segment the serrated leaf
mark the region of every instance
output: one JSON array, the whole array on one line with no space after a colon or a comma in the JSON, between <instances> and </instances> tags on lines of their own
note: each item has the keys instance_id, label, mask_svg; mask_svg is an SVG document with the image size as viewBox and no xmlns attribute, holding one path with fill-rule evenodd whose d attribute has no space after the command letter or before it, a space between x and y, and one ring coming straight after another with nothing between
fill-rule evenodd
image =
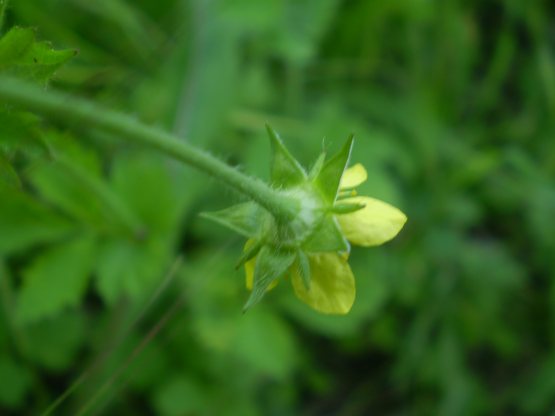
<instances>
[{"instance_id":1,"label":"serrated leaf","mask_svg":"<svg viewBox=\"0 0 555 416\"><path fill-rule=\"evenodd\" d=\"M171 250L171 241L162 237L156 237L141 242L123 239L114 239L105 241L99 249L96 264L95 285L98 292L106 303L112 304L123 296L135 299L141 296L147 291L152 289L153 285L162 278L166 270Z\"/></svg>"},{"instance_id":2,"label":"serrated leaf","mask_svg":"<svg viewBox=\"0 0 555 416\"><path fill-rule=\"evenodd\" d=\"M61 158L70 161L74 164L78 165L95 176L100 177L102 170L101 162L97 153L89 146L84 145L82 141L70 134L66 134L60 133L54 130L47 130L40 133L42 141L48 149L50 156L56 159Z\"/></svg>"},{"instance_id":3,"label":"serrated leaf","mask_svg":"<svg viewBox=\"0 0 555 416\"><path fill-rule=\"evenodd\" d=\"M253 237L260 233L260 227L264 213L256 203L250 201L245 203L241 203L219 211L202 213L199 215L202 217L211 220L231 229L236 232L247 237Z\"/></svg>"},{"instance_id":4,"label":"serrated leaf","mask_svg":"<svg viewBox=\"0 0 555 416\"><path fill-rule=\"evenodd\" d=\"M17 65L18 61L24 56L31 47L34 41L35 37L34 31L31 29L26 29L18 27L14 27L0 39L0 71L4 71L12 66Z\"/></svg>"},{"instance_id":5,"label":"serrated leaf","mask_svg":"<svg viewBox=\"0 0 555 416\"><path fill-rule=\"evenodd\" d=\"M302 245L303 250L307 252L325 252L332 251L349 252L350 248L349 244L343 235L337 221L333 215L327 215L315 230Z\"/></svg>"},{"instance_id":6,"label":"serrated leaf","mask_svg":"<svg viewBox=\"0 0 555 416\"><path fill-rule=\"evenodd\" d=\"M167 238L180 230L178 224L187 202L187 198L183 189L177 188L176 183L169 170L167 160L162 157L153 156L151 152L130 154L124 157L120 157L115 161L111 175L111 179L114 191L126 206L131 210L141 223L145 224L150 234L163 235Z\"/></svg>"},{"instance_id":7,"label":"serrated leaf","mask_svg":"<svg viewBox=\"0 0 555 416\"><path fill-rule=\"evenodd\" d=\"M96 291L107 304L111 305L120 298L123 294L135 294L141 290L141 279L138 272L142 270L143 262L148 259L147 254L141 251L138 244L123 240L117 240L104 242L100 248L98 258L96 263L95 284Z\"/></svg>"},{"instance_id":8,"label":"serrated leaf","mask_svg":"<svg viewBox=\"0 0 555 416\"><path fill-rule=\"evenodd\" d=\"M348 163L353 143L354 137L351 134L339 152L326 162L318 176L316 177L315 182L324 197L328 202L333 203L336 199L339 188L340 181L344 171Z\"/></svg>"},{"instance_id":9,"label":"serrated leaf","mask_svg":"<svg viewBox=\"0 0 555 416\"><path fill-rule=\"evenodd\" d=\"M265 125L270 139L272 150L271 175L271 181L273 186L287 188L298 184L302 182L306 179L306 173L302 167L286 148L279 136L277 132L268 125Z\"/></svg>"},{"instance_id":10,"label":"serrated leaf","mask_svg":"<svg viewBox=\"0 0 555 416\"><path fill-rule=\"evenodd\" d=\"M75 168L78 173L68 170L67 167L60 163L44 161L40 161L33 165L32 169L28 171L28 178L32 184L46 201L58 207L65 213L74 218L88 223L96 227L101 227L105 224L109 223L112 218L110 213L99 198L92 194L90 188L84 185L84 182L97 181L101 180L96 174L83 168L83 166L75 164Z\"/></svg>"},{"instance_id":11,"label":"serrated leaf","mask_svg":"<svg viewBox=\"0 0 555 416\"><path fill-rule=\"evenodd\" d=\"M271 283L284 275L295 259L295 253L290 251L277 250L264 245L257 255L254 276L253 289L249 298L244 307L244 312L260 301L266 292Z\"/></svg>"},{"instance_id":12,"label":"serrated leaf","mask_svg":"<svg viewBox=\"0 0 555 416\"><path fill-rule=\"evenodd\" d=\"M69 242L44 251L36 257L23 273L23 283L18 295L16 311L17 320L22 323L28 323L44 318L55 316L67 307L75 306L80 303L84 295L95 260L96 245L93 239L84 237Z\"/></svg>"},{"instance_id":13,"label":"serrated leaf","mask_svg":"<svg viewBox=\"0 0 555 416\"><path fill-rule=\"evenodd\" d=\"M72 137L48 132L44 136L49 146L53 160L37 160L28 171L28 178L32 184L40 193L42 197L72 217L92 225L95 229L105 231L120 232L124 231L131 235L140 235L145 227L123 199L120 193L114 191L102 177L100 162L96 153L79 145ZM159 203L166 202L161 199L155 199ZM153 194L147 194L153 197L158 196Z\"/></svg>"},{"instance_id":14,"label":"serrated leaf","mask_svg":"<svg viewBox=\"0 0 555 416\"><path fill-rule=\"evenodd\" d=\"M0 72L7 72L16 76L39 82L44 82L48 80L58 68L70 59L76 54L76 50L54 50L47 42L36 42L34 30L26 28L14 27L0 39Z\"/></svg>"},{"instance_id":15,"label":"serrated leaf","mask_svg":"<svg viewBox=\"0 0 555 416\"><path fill-rule=\"evenodd\" d=\"M47 207L20 191L13 189L3 189L0 201L0 253L5 255L25 249L41 243L55 241L66 236L74 229L74 225L68 220L52 212Z\"/></svg>"}]
</instances>

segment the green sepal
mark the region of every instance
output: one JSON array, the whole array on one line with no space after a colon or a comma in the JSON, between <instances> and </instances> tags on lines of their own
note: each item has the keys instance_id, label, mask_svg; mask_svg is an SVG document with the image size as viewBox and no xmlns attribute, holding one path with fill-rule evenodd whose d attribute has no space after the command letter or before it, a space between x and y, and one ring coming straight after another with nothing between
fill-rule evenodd
<instances>
[{"instance_id":1,"label":"green sepal","mask_svg":"<svg viewBox=\"0 0 555 416\"><path fill-rule=\"evenodd\" d=\"M333 215L327 215L324 219L311 235L308 237L302 245L302 249L307 252L330 252L334 251L345 252L349 252L351 247L343 235L337 222Z\"/></svg>"},{"instance_id":2,"label":"green sepal","mask_svg":"<svg viewBox=\"0 0 555 416\"><path fill-rule=\"evenodd\" d=\"M315 178L315 182L327 202L332 203L335 201L339 188L341 178L348 163L353 143L354 136L351 134L338 153L335 155L325 163L317 177Z\"/></svg>"},{"instance_id":3,"label":"green sepal","mask_svg":"<svg viewBox=\"0 0 555 416\"><path fill-rule=\"evenodd\" d=\"M0 72L7 72L22 78L40 82L46 82L60 66L77 54L76 50L53 50L51 46L46 42L37 42L35 39L35 33L32 29L26 28L14 27L0 39Z\"/></svg>"},{"instance_id":4,"label":"green sepal","mask_svg":"<svg viewBox=\"0 0 555 416\"><path fill-rule=\"evenodd\" d=\"M311 279L311 273L309 260L307 255L301 250L297 250L297 269L303 283L306 289L310 291Z\"/></svg>"},{"instance_id":5,"label":"green sepal","mask_svg":"<svg viewBox=\"0 0 555 416\"><path fill-rule=\"evenodd\" d=\"M302 182L306 179L306 173L302 167L286 148L279 136L277 132L268 125L265 125L270 139L272 150L271 175L271 182L273 186L287 188L298 184Z\"/></svg>"},{"instance_id":6,"label":"green sepal","mask_svg":"<svg viewBox=\"0 0 555 416\"><path fill-rule=\"evenodd\" d=\"M249 201L250 202L241 203L219 211L213 212L204 212L199 215L202 217L211 220L231 229L236 232L247 237L252 237L258 234L262 220L263 211L261 209L255 202Z\"/></svg>"},{"instance_id":7,"label":"green sepal","mask_svg":"<svg viewBox=\"0 0 555 416\"><path fill-rule=\"evenodd\" d=\"M337 203L329 209L329 213L330 212L341 215L342 214L347 214L355 212L362 209L366 206L365 204L357 203Z\"/></svg>"},{"instance_id":8,"label":"green sepal","mask_svg":"<svg viewBox=\"0 0 555 416\"><path fill-rule=\"evenodd\" d=\"M238 269L242 266L248 261L255 257L263 246L263 242L260 240L256 240L258 241L254 241L251 245L247 244L248 248L243 253L237 262L235 266L236 269Z\"/></svg>"},{"instance_id":9,"label":"green sepal","mask_svg":"<svg viewBox=\"0 0 555 416\"><path fill-rule=\"evenodd\" d=\"M283 276L291 266L296 257L294 251L277 250L266 245L260 249L257 255L253 281L253 289L248 300L244 306L243 311L245 312L260 301L273 281Z\"/></svg>"},{"instance_id":10,"label":"green sepal","mask_svg":"<svg viewBox=\"0 0 555 416\"><path fill-rule=\"evenodd\" d=\"M310 180L314 180L320 173L324 165L326 154L325 152L322 152L318 157L310 170L308 177Z\"/></svg>"}]
</instances>

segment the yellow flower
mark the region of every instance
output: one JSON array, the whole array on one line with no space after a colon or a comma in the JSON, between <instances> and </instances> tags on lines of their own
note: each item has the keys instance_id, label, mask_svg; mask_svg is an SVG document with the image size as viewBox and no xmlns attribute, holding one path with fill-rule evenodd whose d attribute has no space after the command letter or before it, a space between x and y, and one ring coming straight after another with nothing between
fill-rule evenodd
<instances>
[{"instance_id":1,"label":"yellow flower","mask_svg":"<svg viewBox=\"0 0 555 416\"><path fill-rule=\"evenodd\" d=\"M291 278L294 291L297 297L317 311L326 314L345 314L349 312L355 300L355 280L351 269L347 261L347 255L335 252L323 252L321 253L308 253L311 275L311 281L309 290L305 285L296 267L292 267ZM354 212L335 216L344 235L351 244L367 247L380 245L395 237L405 224L407 217L398 209L382 201L373 198L362 196L354 196L343 199L340 203L361 204L365 207ZM346 170L341 179L340 191L349 191L367 180L367 172L361 164L357 164ZM245 263L247 289L252 289L254 272L255 258Z\"/></svg>"}]
</instances>

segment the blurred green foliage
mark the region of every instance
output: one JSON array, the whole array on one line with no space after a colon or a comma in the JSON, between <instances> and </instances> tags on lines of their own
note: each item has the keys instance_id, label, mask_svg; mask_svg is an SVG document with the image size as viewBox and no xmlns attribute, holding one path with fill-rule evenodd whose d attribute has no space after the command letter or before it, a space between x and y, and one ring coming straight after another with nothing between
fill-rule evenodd
<instances>
[{"instance_id":1,"label":"blurred green foliage","mask_svg":"<svg viewBox=\"0 0 555 416\"><path fill-rule=\"evenodd\" d=\"M5 1L0 0L0 69L43 83L78 94L168 129L253 174L268 178L269 150L263 122L271 122L298 158L308 164L324 146L336 149L349 132L357 133L353 161L365 164L370 178L360 191L401 207L410 221L395 242L372 250L354 249L351 263L357 279L357 302L348 317L319 316L297 300L283 283L246 315L240 313L246 296L242 271L233 272L234 260L241 252L240 239L198 217L198 212L222 208L241 199L210 180L158 155L79 125L66 129L0 104L0 404L2 414L40 414L74 383L81 381L53 414L74 414L91 409L98 414L222 415L505 414L544 415L555 408L555 83L554 7L548 2L424 0L211 0L11 1L4 16Z\"/></svg>"}]
</instances>

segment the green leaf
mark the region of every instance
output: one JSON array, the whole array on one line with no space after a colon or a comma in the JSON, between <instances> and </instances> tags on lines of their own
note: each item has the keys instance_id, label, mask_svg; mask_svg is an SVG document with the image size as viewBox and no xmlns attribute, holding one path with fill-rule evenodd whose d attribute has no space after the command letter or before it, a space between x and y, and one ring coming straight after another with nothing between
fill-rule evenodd
<instances>
[{"instance_id":1,"label":"green leaf","mask_svg":"<svg viewBox=\"0 0 555 416\"><path fill-rule=\"evenodd\" d=\"M119 193L115 192L101 176L101 164L97 154L89 149L84 149L73 137L49 132L44 135L55 160L37 160L29 171L29 180L47 201L55 205L69 215L91 225L97 230L119 232L124 230L130 234L137 235L142 228L142 224L122 199Z\"/></svg>"},{"instance_id":2,"label":"green leaf","mask_svg":"<svg viewBox=\"0 0 555 416\"><path fill-rule=\"evenodd\" d=\"M239 204L238 204L222 210L214 212L207 212L199 214L202 217L211 220L231 229L236 232L247 237L254 237L260 233L260 227L263 219L264 211L260 209L259 205L251 201Z\"/></svg>"},{"instance_id":3,"label":"green leaf","mask_svg":"<svg viewBox=\"0 0 555 416\"><path fill-rule=\"evenodd\" d=\"M36 42L34 30L26 28L14 27L5 35L0 40L0 72L6 72L24 78L39 82L46 82L54 73L57 69L76 54L76 50L53 50L49 44L45 42Z\"/></svg>"},{"instance_id":4,"label":"green leaf","mask_svg":"<svg viewBox=\"0 0 555 416\"><path fill-rule=\"evenodd\" d=\"M166 378L173 368L173 363L171 360L172 355L167 351L166 346L162 343L150 342L146 348L141 351L140 358L132 368L130 368L134 376L128 379L129 386L135 391L150 391L160 385L160 380ZM144 335L137 331L127 335L123 345L133 348L142 342ZM124 355L128 350L121 348Z\"/></svg>"},{"instance_id":5,"label":"green leaf","mask_svg":"<svg viewBox=\"0 0 555 416\"><path fill-rule=\"evenodd\" d=\"M155 394L153 399L157 414L167 416L173 416L201 414L205 412L211 401L211 395L207 392L205 387L200 383L198 379L185 377L184 375L180 374L160 384Z\"/></svg>"},{"instance_id":6,"label":"green leaf","mask_svg":"<svg viewBox=\"0 0 555 416\"><path fill-rule=\"evenodd\" d=\"M344 171L348 163L353 144L354 136L351 134L339 152L326 162L318 176L316 177L315 182L324 197L328 202L333 203L336 199L339 188L340 181Z\"/></svg>"},{"instance_id":7,"label":"green leaf","mask_svg":"<svg viewBox=\"0 0 555 416\"><path fill-rule=\"evenodd\" d=\"M33 115L26 113L12 112L14 111L6 112L0 110L0 151L10 157L19 151L26 156L43 156L49 151L39 133L38 135L38 119Z\"/></svg>"},{"instance_id":8,"label":"green leaf","mask_svg":"<svg viewBox=\"0 0 555 416\"><path fill-rule=\"evenodd\" d=\"M70 161L74 164L89 172L95 176L100 177L102 170L102 164L98 154L91 146L84 143L75 136L68 133L63 133L53 130L47 130L39 132L44 145L47 146L50 156L56 159L62 159Z\"/></svg>"},{"instance_id":9,"label":"green leaf","mask_svg":"<svg viewBox=\"0 0 555 416\"><path fill-rule=\"evenodd\" d=\"M293 372L299 356L295 343L294 332L284 319L277 313L262 307L254 313L243 316L232 326L235 331L232 341L230 353L241 360L242 367L255 370L257 373L280 380L286 380Z\"/></svg>"},{"instance_id":10,"label":"green leaf","mask_svg":"<svg viewBox=\"0 0 555 416\"><path fill-rule=\"evenodd\" d=\"M35 35L33 29L26 29L18 27L14 27L0 39L0 71L4 71L12 66L17 65L18 61L24 56L31 47L35 39Z\"/></svg>"},{"instance_id":11,"label":"green leaf","mask_svg":"<svg viewBox=\"0 0 555 416\"><path fill-rule=\"evenodd\" d=\"M85 337L88 329L84 314L73 311L68 312L49 319L43 320L30 325L25 328L25 339L24 350L26 358L42 367L52 370L59 371L70 368L79 350L86 338Z\"/></svg>"},{"instance_id":12,"label":"green leaf","mask_svg":"<svg viewBox=\"0 0 555 416\"><path fill-rule=\"evenodd\" d=\"M2 195L0 199L0 252L4 255L23 250L38 244L55 241L67 235L74 229L74 225L69 221L51 211L45 206L20 191L13 189L2 189Z\"/></svg>"},{"instance_id":13,"label":"green leaf","mask_svg":"<svg viewBox=\"0 0 555 416\"><path fill-rule=\"evenodd\" d=\"M298 184L302 182L306 179L306 173L302 167L292 155L288 151L279 137L278 133L268 125L266 125L272 148L271 177L271 181L273 186L287 188Z\"/></svg>"},{"instance_id":14,"label":"green leaf","mask_svg":"<svg viewBox=\"0 0 555 416\"><path fill-rule=\"evenodd\" d=\"M29 170L28 179L46 201L58 207L69 216L92 225L96 228L101 228L110 223L113 218L110 212L100 199L91 193L90 186L86 186L91 182L98 182L102 180L93 172L84 168L84 166L77 163L71 163L75 169L69 169L63 164L50 161L39 161Z\"/></svg>"},{"instance_id":15,"label":"green leaf","mask_svg":"<svg viewBox=\"0 0 555 416\"><path fill-rule=\"evenodd\" d=\"M538 360L537 367L532 380L524 387L523 391L524 395L523 400L523 409L525 409L527 414L541 414L543 410L551 407L551 403L555 394L555 380L553 377L555 370L555 354L551 353Z\"/></svg>"},{"instance_id":16,"label":"green leaf","mask_svg":"<svg viewBox=\"0 0 555 416\"><path fill-rule=\"evenodd\" d=\"M272 282L284 275L295 259L295 253L290 251L278 250L265 246L259 252L257 256L254 275L253 289L249 298L243 309L245 311L252 307L260 301L266 292Z\"/></svg>"},{"instance_id":17,"label":"green leaf","mask_svg":"<svg viewBox=\"0 0 555 416\"><path fill-rule=\"evenodd\" d=\"M171 241L163 237L152 237L146 240L140 241L121 239L113 239L103 242L96 260L96 278L95 285L98 292L106 303L112 304L124 295L136 299L152 288L163 276L166 270L171 252Z\"/></svg>"},{"instance_id":18,"label":"green leaf","mask_svg":"<svg viewBox=\"0 0 555 416\"><path fill-rule=\"evenodd\" d=\"M13 358L8 355L0 355L0 380L2 387L0 390L0 408L6 408L15 409L24 404L24 399L32 384L32 374L29 370L13 360Z\"/></svg>"},{"instance_id":19,"label":"green leaf","mask_svg":"<svg viewBox=\"0 0 555 416\"><path fill-rule=\"evenodd\" d=\"M16 309L16 315L20 322L27 323L56 315L66 308L78 305L85 293L88 281L95 261L96 245L94 240L89 238L80 238L44 251L24 270L22 286L18 295L18 301Z\"/></svg>"},{"instance_id":20,"label":"green leaf","mask_svg":"<svg viewBox=\"0 0 555 416\"><path fill-rule=\"evenodd\" d=\"M332 251L349 252L350 248L349 244L343 235L337 221L333 215L327 215L321 223L302 245L303 250L307 252L325 252Z\"/></svg>"},{"instance_id":21,"label":"green leaf","mask_svg":"<svg viewBox=\"0 0 555 416\"><path fill-rule=\"evenodd\" d=\"M188 200L188 189L177 188L175 179L170 173L169 164L166 158L157 156L148 151L147 152L133 153L117 159L114 164L111 174L113 188L125 204L148 229L148 233L162 235L168 237L179 231L179 222Z\"/></svg>"},{"instance_id":22,"label":"green leaf","mask_svg":"<svg viewBox=\"0 0 555 416\"><path fill-rule=\"evenodd\" d=\"M14 169L7 159L0 153L0 190L7 188L14 189L21 189L21 183L19 177Z\"/></svg>"}]
</instances>

